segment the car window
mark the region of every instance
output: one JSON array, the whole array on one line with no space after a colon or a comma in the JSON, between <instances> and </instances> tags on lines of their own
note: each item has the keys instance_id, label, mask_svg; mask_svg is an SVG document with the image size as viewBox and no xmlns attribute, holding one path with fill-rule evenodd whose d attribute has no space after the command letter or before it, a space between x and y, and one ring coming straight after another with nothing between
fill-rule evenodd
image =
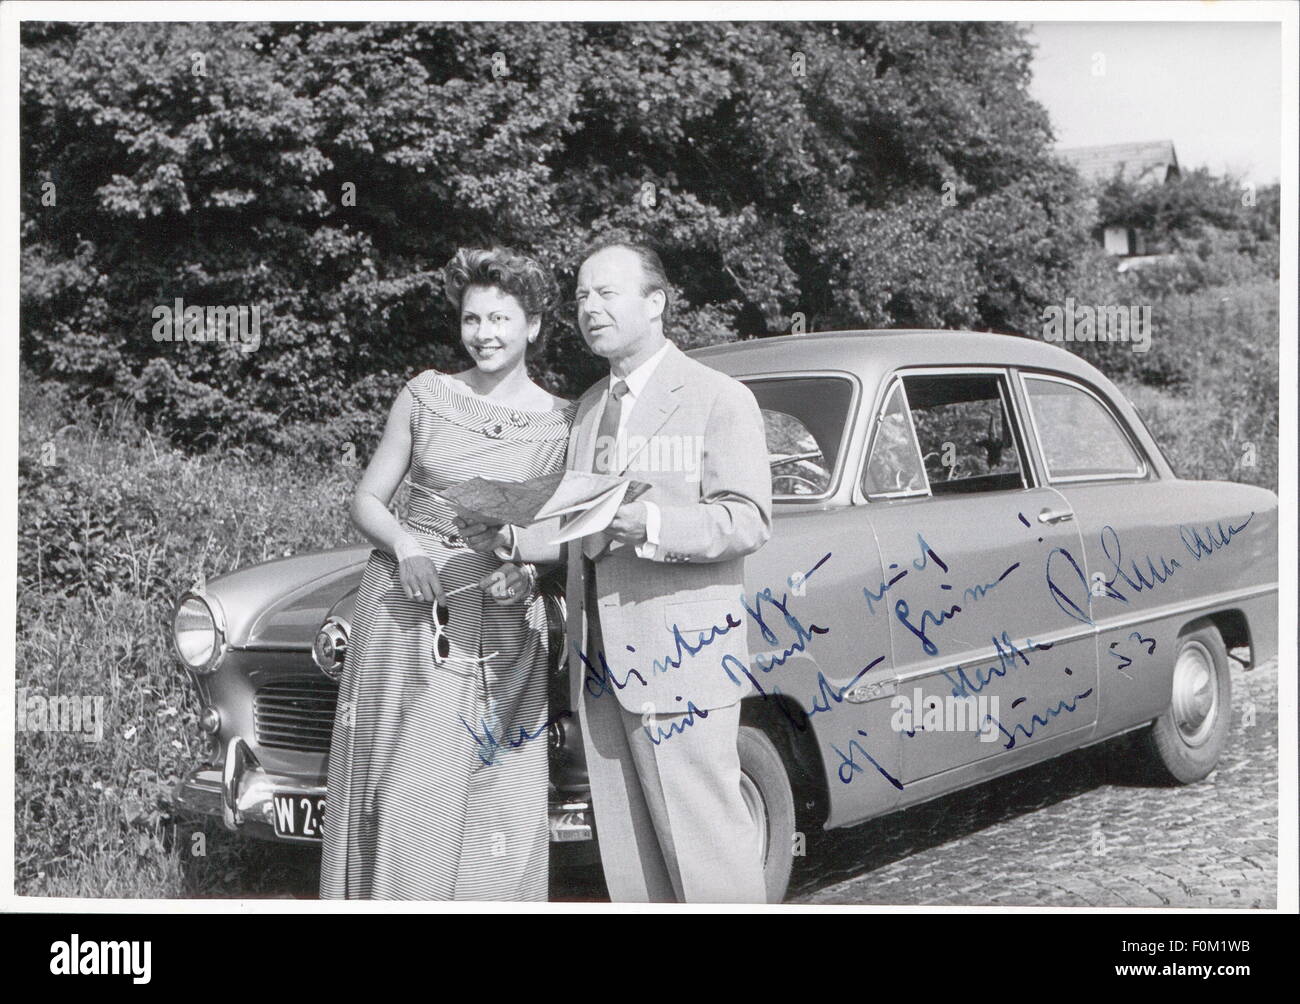
<instances>
[{"instance_id":1,"label":"car window","mask_svg":"<svg viewBox=\"0 0 1300 1004\"><path fill-rule=\"evenodd\" d=\"M833 486L854 389L848 379L837 377L788 377L744 381L757 399L764 422L774 496L812 497L827 494Z\"/></svg>"},{"instance_id":2,"label":"car window","mask_svg":"<svg viewBox=\"0 0 1300 1004\"><path fill-rule=\"evenodd\" d=\"M1095 478L1140 477L1144 472L1144 464L1110 411L1098 399L1077 385L1026 375L1024 384L1048 476L1052 480L1075 480Z\"/></svg>"},{"instance_id":3,"label":"car window","mask_svg":"<svg viewBox=\"0 0 1300 1004\"><path fill-rule=\"evenodd\" d=\"M908 375L903 380L913 426L932 495L940 495L1018 489L1025 486L1013 425L1009 416L1003 377L994 374Z\"/></svg>"},{"instance_id":4,"label":"car window","mask_svg":"<svg viewBox=\"0 0 1300 1004\"><path fill-rule=\"evenodd\" d=\"M902 382L895 382L889 393L875 429L862 489L868 497L889 497L928 492L922 460L912 428Z\"/></svg>"}]
</instances>

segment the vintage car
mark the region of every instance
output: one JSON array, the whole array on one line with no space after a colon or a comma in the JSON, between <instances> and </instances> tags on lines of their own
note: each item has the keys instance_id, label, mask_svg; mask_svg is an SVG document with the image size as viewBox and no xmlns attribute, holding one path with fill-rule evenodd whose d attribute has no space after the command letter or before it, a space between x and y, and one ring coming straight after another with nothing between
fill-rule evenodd
<instances>
[{"instance_id":1,"label":"vintage car","mask_svg":"<svg viewBox=\"0 0 1300 1004\"><path fill-rule=\"evenodd\" d=\"M1231 719L1230 657L1250 668L1274 657L1277 643L1277 496L1256 486L1179 479L1133 407L1101 373L1079 357L1031 338L970 332L852 331L754 340L696 350L693 357L748 384L765 415L774 500L773 538L747 561L747 594L736 598L735 620L747 624L752 657L748 667L710 660L709 631L665 624L664 651L692 661L691 673L726 672L743 698L740 743L744 791L762 833L770 900L783 898L802 836L812 828L850 826L1124 733L1137 732L1115 752L1141 751L1150 768L1171 783L1193 783L1213 771L1225 746ZM179 597L175 618L176 648L197 689L213 757L180 783L175 800L182 810L221 816L228 827L287 841L319 840L336 682L344 663L354 594L369 548L356 546L287 558L225 575ZM552 728L551 828L556 861L590 862L595 833L575 721L564 718ZM566 705L562 596L549 578L555 708Z\"/></svg>"}]
</instances>

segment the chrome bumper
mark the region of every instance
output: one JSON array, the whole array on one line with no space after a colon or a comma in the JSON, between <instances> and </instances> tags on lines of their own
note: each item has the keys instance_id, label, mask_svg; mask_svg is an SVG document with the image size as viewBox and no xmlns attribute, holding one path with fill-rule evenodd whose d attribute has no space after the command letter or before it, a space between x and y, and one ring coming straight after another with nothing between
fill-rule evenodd
<instances>
[{"instance_id":1,"label":"chrome bumper","mask_svg":"<svg viewBox=\"0 0 1300 1004\"><path fill-rule=\"evenodd\" d=\"M262 768L250 746L238 735L227 742L223 765L199 767L184 777L173 792L173 803L180 812L191 816L220 817L228 830L289 843L319 844L319 839L282 836L275 832L273 795L291 791L313 797L327 794L323 780L271 773ZM586 799L569 799L562 802L552 802L549 808L550 839L552 843L569 843L593 840L590 805Z\"/></svg>"}]
</instances>

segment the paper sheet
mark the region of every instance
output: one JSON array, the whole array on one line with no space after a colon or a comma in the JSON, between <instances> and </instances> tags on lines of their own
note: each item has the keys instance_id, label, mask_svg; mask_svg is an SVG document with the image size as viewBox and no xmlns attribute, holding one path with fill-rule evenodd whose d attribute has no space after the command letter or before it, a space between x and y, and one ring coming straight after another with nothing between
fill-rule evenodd
<instances>
[{"instance_id":1,"label":"paper sheet","mask_svg":"<svg viewBox=\"0 0 1300 1004\"><path fill-rule=\"evenodd\" d=\"M627 494L629 486L627 482L621 482L604 493L588 508L562 527L551 543L561 543L602 531L609 526Z\"/></svg>"}]
</instances>

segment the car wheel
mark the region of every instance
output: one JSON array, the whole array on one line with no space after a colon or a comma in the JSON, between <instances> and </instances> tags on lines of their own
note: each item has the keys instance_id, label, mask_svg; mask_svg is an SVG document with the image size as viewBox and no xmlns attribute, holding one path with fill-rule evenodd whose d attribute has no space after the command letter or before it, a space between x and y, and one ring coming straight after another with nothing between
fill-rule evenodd
<instances>
[{"instance_id":1,"label":"car wheel","mask_svg":"<svg viewBox=\"0 0 1300 1004\"><path fill-rule=\"evenodd\" d=\"M1170 707L1158 718L1144 736L1151 765L1165 780L1185 784L1203 779L1216 767L1228 736L1231 722L1231 683L1226 649L1218 631L1213 625L1205 625L1181 636L1173 670Z\"/></svg>"},{"instance_id":2,"label":"car wheel","mask_svg":"<svg viewBox=\"0 0 1300 1004\"><path fill-rule=\"evenodd\" d=\"M748 725L739 727L738 742L742 795L759 830L767 899L768 903L780 903L787 891L793 864L793 841L796 828L793 794L788 775L779 752L771 740L761 729Z\"/></svg>"}]
</instances>

